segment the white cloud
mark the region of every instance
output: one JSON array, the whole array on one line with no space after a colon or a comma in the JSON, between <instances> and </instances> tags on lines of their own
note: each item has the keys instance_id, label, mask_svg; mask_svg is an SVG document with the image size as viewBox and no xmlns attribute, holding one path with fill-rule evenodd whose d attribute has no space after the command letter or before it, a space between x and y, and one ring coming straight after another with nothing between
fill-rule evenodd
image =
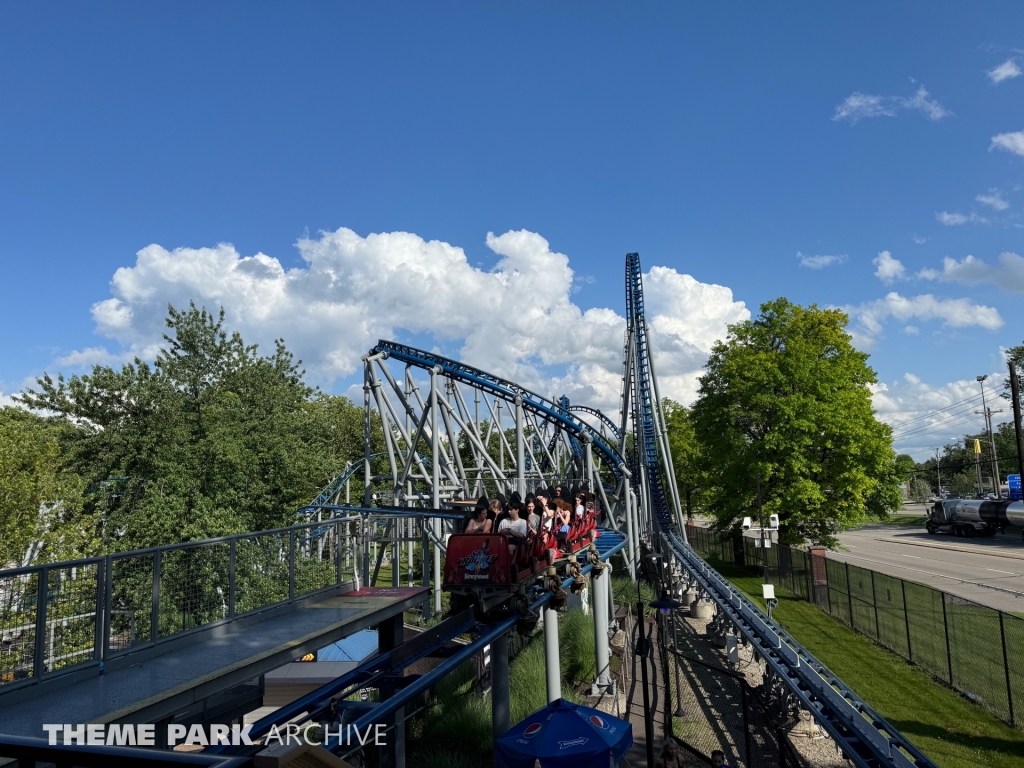
<instances>
[{"instance_id":1,"label":"white cloud","mask_svg":"<svg viewBox=\"0 0 1024 768\"><path fill-rule=\"evenodd\" d=\"M837 106L832 119L836 121L847 121L853 124L863 119L879 117L895 117L899 110L914 110L923 112L928 119L936 121L953 113L934 100L924 86L920 86L913 96L908 97L875 95L855 92Z\"/></svg>"},{"instance_id":2,"label":"white cloud","mask_svg":"<svg viewBox=\"0 0 1024 768\"><path fill-rule=\"evenodd\" d=\"M851 329L855 342L862 346L871 346L882 331L884 321L893 318L901 321L918 320L941 320L945 326L958 327L978 326L992 330L1003 326L1003 320L995 308L976 304L971 299L946 299L927 294L910 297L905 297L896 292L890 292L884 298L846 309L850 316L858 322L858 327Z\"/></svg>"},{"instance_id":3,"label":"white cloud","mask_svg":"<svg viewBox=\"0 0 1024 768\"><path fill-rule=\"evenodd\" d=\"M981 409L981 391L978 382L972 378L951 382L937 386L930 386L911 373L906 373L901 380L889 383L879 383L872 388L874 405L879 419L893 426L895 450L912 454L918 461L934 455L935 448L960 439L966 434L981 431L983 417L973 412ZM993 397L1003 389L1003 374L996 372L989 375L984 384L989 397Z\"/></svg>"},{"instance_id":4,"label":"white cloud","mask_svg":"<svg viewBox=\"0 0 1024 768\"><path fill-rule=\"evenodd\" d=\"M936 220L947 226L957 226L965 224L969 222L974 223L987 223L988 220L972 212L966 215L958 212L941 212L936 214Z\"/></svg>"},{"instance_id":5,"label":"white cloud","mask_svg":"<svg viewBox=\"0 0 1024 768\"><path fill-rule=\"evenodd\" d=\"M910 335L919 335L919 328L915 326L911 325L906 325L903 330L905 334Z\"/></svg>"},{"instance_id":6,"label":"white cloud","mask_svg":"<svg viewBox=\"0 0 1024 768\"><path fill-rule=\"evenodd\" d=\"M905 267L899 260L892 257L890 251L882 251L878 255L872 262L877 268L874 274L879 280L888 285L896 281L905 277Z\"/></svg>"},{"instance_id":7,"label":"white cloud","mask_svg":"<svg viewBox=\"0 0 1024 768\"><path fill-rule=\"evenodd\" d=\"M1024 292L1024 258L1013 252L1003 252L998 258L998 264L989 264L968 254L961 262L949 257L944 257L942 270L924 269L917 276L923 279L974 285L986 283L995 285L1010 291Z\"/></svg>"},{"instance_id":8,"label":"white cloud","mask_svg":"<svg viewBox=\"0 0 1024 768\"><path fill-rule=\"evenodd\" d=\"M991 81L995 84L1002 82L1005 80L1015 78L1023 73L1012 57L986 73Z\"/></svg>"},{"instance_id":9,"label":"white cloud","mask_svg":"<svg viewBox=\"0 0 1024 768\"><path fill-rule=\"evenodd\" d=\"M580 309L571 299L575 277L567 256L553 251L541 235L522 230L487 236L487 244L501 259L490 272L471 266L461 248L400 231L362 236L344 228L296 243L305 265L286 270L277 259L261 253L243 257L232 245L170 251L156 244L137 252L135 266L118 268L111 283L111 297L92 306L97 332L120 343L122 350L87 349L67 356L66 365L113 361L132 356L152 357L165 329L163 322L168 302L180 308L192 300L211 309L224 306L228 325L248 339L266 345L281 336L302 361L312 380L324 384L356 372L360 357L380 338L422 333L447 346L460 345L460 359L549 395L563 394L598 407L618 408L624 318L611 308ZM695 393L697 377L714 341L725 336L727 325L749 318L749 312L725 287L706 284L668 268L654 266L645 277L648 318L663 395L689 402Z\"/></svg>"},{"instance_id":10,"label":"white cloud","mask_svg":"<svg viewBox=\"0 0 1024 768\"><path fill-rule=\"evenodd\" d=\"M921 245L927 242L928 238L915 235L911 237L915 244Z\"/></svg>"},{"instance_id":11,"label":"white cloud","mask_svg":"<svg viewBox=\"0 0 1024 768\"><path fill-rule=\"evenodd\" d=\"M997 211L1003 211L1009 208L1009 203L1002 198L1000 192L994 190L990 190L990 194L984 195L980 194L976 197L976 201L992 207Z\"/></svg>"},{"instance_id":12,"label":"white cloud","mask_svg":"<svg viewBox=\"0 0 1024 768\"><path fill-rule=\"evenodd\" d=\"M994 148L999 148L1024 157L1024 131L999 134L993 137L990 146L990 151Z\"/></svg>"},{"instance_id":13,"label":"white cloud","mask_svg":"<svg viewBox=\"0 0 1024 768\"><path fill-rule=\"evenodd\" d=\"M798 251L796 256L800 261L800 266L816 270L839 264L845 263L848 259L847 255L806 255Z\"/></svg>"}]
</instances>

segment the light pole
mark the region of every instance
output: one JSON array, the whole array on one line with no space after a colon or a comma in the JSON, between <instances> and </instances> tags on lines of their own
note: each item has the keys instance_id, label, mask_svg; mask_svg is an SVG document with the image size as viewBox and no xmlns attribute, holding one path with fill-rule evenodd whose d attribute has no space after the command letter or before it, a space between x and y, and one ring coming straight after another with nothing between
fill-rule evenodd
<instances>
[{"instance_id":1,"label":"light pole","mask_svg":"<svg viewBox=\"0 0 1024 768\"><path fill-rule=\"evenodd\" d=\"M992 454L993 491L997 499L1001 497L998 462L994 440L991 417L993 413L1001 412L1001 409L993 411L987 408L985 396L984 381L988 378L987 374L975 377L981 387L982 398L983 402L983 411L990 442L990 446Z\"/></svg>"},{"instance_id":2,"label":"light pole","mask_svg":"<svg viewBox=\"0 0 1024 768\"><path fill-rule=\"evenodd\" d=\"M939 454L940 448L937 447L935 450L936 454L936 460L937 482L937 495L939 500L941 501L943 497L942 495L941 482L940 463L940 459Z\"/></svg>"}]
</instances>

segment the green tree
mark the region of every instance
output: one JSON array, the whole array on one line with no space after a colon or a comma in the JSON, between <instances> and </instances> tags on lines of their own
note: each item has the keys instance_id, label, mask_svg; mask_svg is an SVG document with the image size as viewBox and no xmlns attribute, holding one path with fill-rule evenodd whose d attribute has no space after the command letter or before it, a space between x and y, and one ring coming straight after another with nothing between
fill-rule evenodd
<instances>
[{"instance_id":1,"label":"green tree","mask_svg":"<svg viewBox=\"0 0 1024 768\"><path fill-rule=\"evenodd\" d=\"M0 409L0 568L62 558L67 555L94 554L96 549L94 521L81 515L82 485L81 479L63 465L59 444L61 425L19 409L7 407Z\"/></svg>"},{"instance_id":2,"label":"green tree","mask_svg":"<svg viewBox=\"0 0 1024 768\"><path fill-rule=\"evenodd\" d=\"M919 475L915 475L910 482L910 486L909 495L911 500L918 503L924 503L928 501L932 494L932 486L928 481Z\"/></svg>"},{"instance_id":3,"label":"green tree","mask_svg":"<svg viewBox=\"0 0 1024 768\"><path fill-rule=\"evenodd\" d=\"M875 419L869 387L876 382L875 372L867 365L867 355L854 349L845 328L849 318L841 311L798 306L783 298L762 305L759 317L730 327L728 338L713 347L692 413L696 435L701 444L708 485L704 509L717 517L720 529L737 525L740 517L750 514L756 503L756 480L760 477L765 516L774 513L780 516L782 541L795 544L807 539L834 547L836 533L870 516L882 517L901 505L901 470L891 447L891 428Z\"/></svg>"},{"instance_id":4,"label":"green tree","mask_svg":"<svg viewBox=\"0 0 1024 768\"><path fill-rule=\"evenodd\" d=\"M193 305L183 312L169 307L165 343L152 365L138 359L118 370L97 365L90 374L53 380L47 375L38 381L38 391L27 391L22 401L32 408L48 410L75 427L62 442L70 465L95 489L86 502L90 510L102 518L105 550L129 549L293 524L295 509L305 503L350 460L362 459L363 413L343 398L324 396L305 385L299 365L279 339L271 355L261 356L255 345L246 345L239 334L225 331L223 309L218 317Z\"/></svg>"},{"instance_id":5,"label":"green tree","mask_svg":"<svg viewBox=\"0 0 1024 768\"><path fill-rule=\"evenodd\" d=\"M704 470L701 444L697 437L691 411L680 404L666 398L663 401L663 409L679 494L687 517L691 517L696 509L700 507L700 494L707 482Z\"/></svg>"},{"instance_id":6,"label":"green tree","mask_svg":"<svg viewBox=\"0 0 1024 768\"><path fill-rule=\"evenodd\" d=\"M944 484L954 498L974 498L977 492L977 482L976 475L965 472L961 472L954 475L947 481Z\"/></svg>"}]
</instances>

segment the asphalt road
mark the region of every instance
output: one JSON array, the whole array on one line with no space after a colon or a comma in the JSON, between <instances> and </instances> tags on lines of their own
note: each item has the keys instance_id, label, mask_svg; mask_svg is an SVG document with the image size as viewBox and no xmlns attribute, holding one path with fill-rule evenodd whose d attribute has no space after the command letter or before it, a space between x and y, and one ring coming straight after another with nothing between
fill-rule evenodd
<instances>
[{"instance_id":1,"label":"asphalt road","mask_svg":"<svg viewBox=\"0 0 1024 768\"><path fill-rule=\"evenodd\" d=\"M948 534L929 535L925 529L881 524L870 524L858 529L840 534L839 541L848 551L830 551L827 557L900 578L926 584L940 590L1009 612L1024 613L1024 544L1017 529L989 538L964 539Z\"/></svg>"}]
</instances>

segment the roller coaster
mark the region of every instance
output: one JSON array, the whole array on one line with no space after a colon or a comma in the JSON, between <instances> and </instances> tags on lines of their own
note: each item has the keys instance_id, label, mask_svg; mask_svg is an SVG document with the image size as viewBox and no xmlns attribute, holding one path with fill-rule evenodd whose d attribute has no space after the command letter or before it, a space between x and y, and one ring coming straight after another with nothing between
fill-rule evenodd
<instances>
[{"instance_id":1,"label":"roller coaster","mask_svg":"<svg viewBox=\"0 0 1024 768\"><path fill-rule=\"evenodd\" d=\"M257 722L254 737L291 721L335 719L352 692L379 683L388 694L381 702L353 710L352 724L388 723L400 735L403 707L490 643L493 659L502 659L506 633L541 611L557 657L557 617L551 605L559 592L621 552L624 568L636 578L643 556L660 555L676 581L686 583L717 606L718 615L766 662L767 674L783 699L807 711L857 768L930 768L934 764L783 630L708 565L688 545L645 312L640 255L631 252L625 263L626 311L620 408L617 421L593 407L547 398L513 382L440 355L391 341L380 341L363 358L364 460L349 466L300 511L300 532L291 532L291 561L304 551L311 558L336 557L337 586L374 584L386 547L392 552L392 585L398 587L403 544L412 584L412 542L423 546L421 585L433 584L432 609L441 611L442 555L460 533L461 506L480 496L509 496L561 485L586 487L597 496L594 518L581 531L580 558L536 559L527 571L507 572L505 593L491 591L485 610L465 603L413 647L394 645L342 677ZM400 689L393 682L411 663L468 632L475 639L432 671ZM215 765L246 765L258 749L217 745L203 752ZM494 669L495 736L508 727L508 711L501 711L501 685L507 686L507 658ZM595 622L608 624L607 578L595 578ZM0 736L0 755L43 755L11 737ZM75 753L76 765L102 765L111 748L89 763L89 747ZM370 543L380 543L376 567L370 572ZM382 763L400 768L404 758L393 752ZM336 741L328 749L341 756L352 750ZM599 685L610 682L599 660ZM463 582L463 595L472 594L471 582ZM317 546L302 544L319 536ZM97 643L104 629L97 624Z\"/></svg>"}]
</instances>

